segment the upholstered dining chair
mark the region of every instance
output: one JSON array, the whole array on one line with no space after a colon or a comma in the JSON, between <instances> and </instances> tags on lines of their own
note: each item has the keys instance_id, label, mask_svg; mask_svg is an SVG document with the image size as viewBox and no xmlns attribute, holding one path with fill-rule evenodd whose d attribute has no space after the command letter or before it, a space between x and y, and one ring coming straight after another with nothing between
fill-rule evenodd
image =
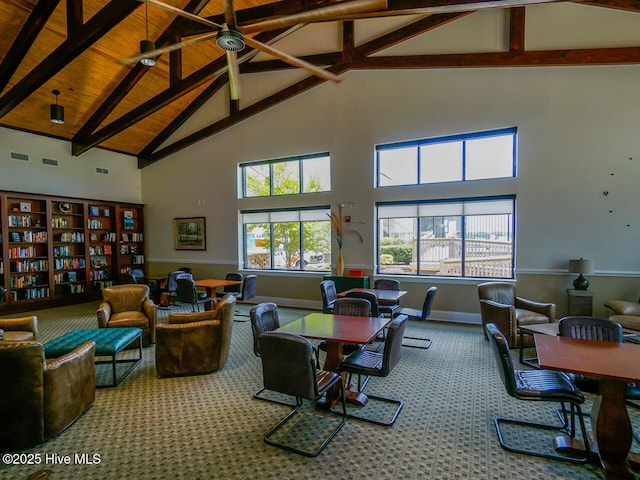
<instances>
[{"instance_id":1,"label":"upholstered dining chair","mask_svg":"<svg viewBox=\"0 0 640 480\"><path fill-rule=\"evenodd\" d=\"M259 337L264 333L276 330L280 328L280 324L277 305L271 302L266 302L254 306L250 311L250 319L253 337L253 351L256 357L261 357ZM261 395L265 390L264 385L253 393L253 397L259 400L263 400L290 406L295 406L290 402Z\"/></svg>"},{"instance_id":2,"label":"upholstered dining chair","mask_svg":"<svg viewBox=\"0 0 640 480\"><path fill-rule=\"evenodd\" d=\"M385 290L400 291L400 281L393 279L380 278L375 280L374 285L374 289ZM382 314L388 314L392 318L396 315L400 307L399 300L395 301L388 301L383 302L379 301L379 312Z\"/></svg>"},{"instance_id":3,"label":"upholstered dining chair","mask_svg":"<svg viewBox=\"0 0 640 480\"><path fill-rule=\"evenodd\" d=\"M401 352L402 340L408 318L404 315L399 315L388 325L382 353L365 350L359 350L352 353L340 362L338 370L349 374L347 385L351 384L351 378L354 373L358 376L358 392L362 392L367 384L362 381L362 376L369 377L384 377L388 376L401 359ZM367 406L372 400L392 404L396 407L389 420L383 420L363 414L348 413L348 417L358 419L368 422L386 426L390 426L394 424L403 406L403 401L376 395L366 394L369 399Z\"/></svg>"},{"instance_id":4,"label":"upholstered dining chair","mask_svg":"<svg viewBox=\"0 0 640 480\"><path fill-rule=\"evenodd\" d=\"M508 451L539 457L566 461L576 463L586 463L590 460L591 454L588 436L581 407L585 400L584 396L579 388L575 386L563 372L547 370L514 370L506 337L494 323L487 323L485 327L496 361L498 371L507 392L511 397L521 400L537 401L559 403L561 408L561 425L545 424L521 420L502 418L496 418L494 422L500 444L502 448ZM575 439L576 432L573 414L574 410L578 416L585 453L581 456L558 455L506 444L501 426L507 424L547 431L556 431L567 434L571 439ZM566 404L570 404L572 414L570 423L567 411Z\"/></svg>"},{"instance_id":5,"label":"upholstered dining chair","mask_svg":"<svg viewBox=\"0 0 640 480\"><path fill-rule=\"evenodd\" d=\"M319 455L345 424L347 415L344 385L340 374L316 369L312 344L307 338L296 335L272 331L260 335L259 340L265 389L296 397L296 403L292 410L274 427L265 434L264 441L268 444L309 457L314 457ZM304 399L316 401L334 387L339 388L342 408L339 420L333 421L328 418L336 419L334 415L329 414L321 427L305 435L292 435L292 430L288 431L287 435L277 439L277 432L291 421L292 429L303 428L309 424L304 421L295 422L294 418L307 415L302 408ZM303 445L293 445L287 441L287 437L295 439ZM316 439L318 434L326 431L330 433L322 435L319 446ZM315 418L314 423L319 420Z\"/></svg>"},{"instance_id":6,"label":"upholstered dining chair","mask_svg":"<svg viewBox=\"0 0 640 480\"><path fill-rule=\"evenodd\" d=\"M379 317L383 316L380 311L379 304L377 298L375 294L370 292L358 290L351 290L345 293L345 298L358 298L367 300L371 306L371 311L370 316Z\"/></svg>"},{"instance_id":7,"label":"upholstered dining chair","mask_svg":"<svg viewBox=\"0 0 640 480\"><path fill-rule=\"evenodd\" d=\"M553 323L555 319L556 305L552 303L541 303L516 296L516 292L514 284L506 282L487 282L477 285L480 303L480 309L483 327L488 323L494 323L505 335L510 347L519 346L519 326L524 325L547 323ZM525 336L524 341L526 346L533 346L533 336ZM483 328L483 334L487 337L486 329Z\"/></svg>"},{"instance_id":8,"label":"upholstered dining chair","mask_svg":"<svg viewBox=\"0 0 640 480\"><path fill-rule=\"evenodd\" d=\"M244 277L240 294L237 297L238 301L246 301L256 297L257 275L246 275ZM248 316L250 315L241 313L236 310L236 317L250 317ZM236 318L235 321L243 322L247 320L239 320Z\"/></svg>"},{"instance_id":9,"label":"upholstered dining chair","mask_svg":"<svg viewBox=\"0 0 640 480\"><path fill-rule=\"evenodd\" d=\"M574 338L599 341L606 341L619 343L623 343L623 330L620 324L609 319L589 316L568 316L560 319L558 323L558 335ZM578 374L566 373L570 380L580 388L580 390L596 394L598 393L598 379Z\"/></svg>"},{"instance_id":10,"label":"upholstered dining chair","mask_svg":"<svg viewBox=\"0 0 640 480\"><path fill-rule=\"evenodd\" d=\"M320 283L320 287L323 303L323 313L332 313L334 303L338 297L337 298L336 286L334 280L324 280Z\"/></svg>"},{"instance_id":11,"label":"upholstered dining chair","mask_svg":"<svg viewBox=\"0 0 640 480\"><path fill-rule=\"evenodd\" d=\"M409 308L401 308L397 311L396 315L407 315L410 320L415 320L426 321L431 313L432 306L437 292L437 287L433 286L427 289L421 310ZM429 338L406 336L403 339L424 342L424 344L409 342L404 342L403 346L412 348L429 349L433 341Z\"/></svg>"},{"instance_id":12,"label":"upholstered dining chair","mask_svg":"<svg viewBox=\"0 0 640 480\"><path fill-rule=\"evenodd\" d=\"M191 304L192 308L192 311L200 311L200 305L210 304L215 300L203 293L201 295L196 288L195 282L189 274L179 276L176 280L177 287L176 294L176 300L181 303Z\"/></svg>"},{"instance_id":13,"label":"upholstered dining chair","mask_svg":"<svg viewBox=\"0 0 640 480\"><path fill-rule=\"evenodd\" d=\"M237 297L241 294L241 284L236 285L228 285L224 287L222 291L216 292L215 294L217 298L221 298L227 294L231 294ZM238 273L234 272L226 273L225 280L241 281L239 282L243 282L243 274Z\"/></svg>"}]
</instances>

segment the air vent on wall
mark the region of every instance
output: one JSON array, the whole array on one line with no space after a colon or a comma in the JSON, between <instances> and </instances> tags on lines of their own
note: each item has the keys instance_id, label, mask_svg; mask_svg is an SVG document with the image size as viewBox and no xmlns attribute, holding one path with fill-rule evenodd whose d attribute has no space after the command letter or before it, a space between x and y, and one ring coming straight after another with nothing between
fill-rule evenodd
<instances>
[{"instance_id":1,"label":"air vent on wall","mask_svg":"<svg viewBox=\"0 0 640 480\"><path fill-rule=\"evenodd\" d=\"M105 168L97 167L96 168L96 173L101 174L107 175L109 174L109 170Z\"/></svg>"},{"instance_id":2,"label":"air vent on wall","mask_svg":"<svg viewBox=\"0 0 640 480\"><path fill-rule=\"evenodd\" d=\"M30 161L29 155L27 154L15 152L10 152L10 159L14 160L25 161Z\"/></svg>"},{"instance_id":3,"label":"air vent on wall","mask_svg":"<svg viewBox=\"0 0 640 480\"><path fill-rule=\"evenodd\" d=\"M42 164L45 165L54 166L58 166L59 163L58 160L45 158L43 156L42 160Z\"/></svg>"}]
</instances>

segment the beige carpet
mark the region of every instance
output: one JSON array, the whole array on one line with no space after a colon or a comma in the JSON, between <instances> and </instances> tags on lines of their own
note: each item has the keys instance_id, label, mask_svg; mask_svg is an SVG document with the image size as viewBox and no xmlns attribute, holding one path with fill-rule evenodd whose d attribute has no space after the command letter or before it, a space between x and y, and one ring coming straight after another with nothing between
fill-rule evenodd
<instances>
[{"instance_id":1,"label":"beige carpet","mask_svg":"<svg viewBox=\"0 0 640 480\"><path fill-rule=\"evenodd\" d=\"M350 419L320 457L310 459L266 445L262 440L264 433L288 413L287 407L253 399L251 393L261 385L260 360L253 355L250 323L235 322L230 359L222 370L208 375L168 379L156 378L153 347L143 349L144 361L116 388L98 389L94 406L66 431L36 447L19 453L41 453L40 465L0 465L0 479L24 479L40 469L50 469L52 479L272 479L276 480L328 478L357 479L604 479L599 468L546 460L505 452L499 447L493 421L498 416L554 421L554 405L514 400L507 396L498 376L489 344L483 337L479 326L411 322L408 334L429 336L434 342L429 350L403 348L401 362L386 379L372 379L366 391L402 399L406 403L394 427L380 427ZM37 311L42 342L71 329L96 327L95 303ZM549 449L553 434L526 434L526 441ZM99 464L73 464L74 454L99 455ZM281 308L281 319L285 324L307 312ZM72 456L72 465L56 465L49 461L52 454ZM632 412L634 424L640 426L636 412ZM167 311L160 311L161 322L166 320Z\"/></svg>"}]
</instances>

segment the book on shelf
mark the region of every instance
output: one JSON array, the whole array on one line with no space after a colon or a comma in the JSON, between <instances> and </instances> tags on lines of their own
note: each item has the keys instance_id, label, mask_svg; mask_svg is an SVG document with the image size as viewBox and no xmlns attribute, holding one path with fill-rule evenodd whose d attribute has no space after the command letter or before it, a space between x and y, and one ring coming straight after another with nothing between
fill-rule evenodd
<instances>
[{"instance_id":1,"label":"book on shelf","mask_svg":"<svg viewBox=\"0 0 640 480\"><path fill-rule=\"evenodd\" d=\"M134 218L134 212L131 210L125 210L123 213L123 217L126 219L130 219Z\"/></svg>"},{"instance_id":2,"label":"book on shelf","mask_svg":"<svg viewBox=\"0 0 640 480\"><path fill-rule=\"evenodd\" d=\"M106 255L110 255L112 254L112 250L111 245L104 245L104 254Z\"/></svg>"},{"instance_id":3,"label":"book on shelf","mask_svg":"<svg viewBox=\"0 0 640 480\"><path fill-rule=\"evenodd\" d=\"M135 228L135 222L133 218L124 218L124 229L127 230L134 230Z\"/></svg>"},{"instance_id":4,"label":"book on shelf","mask_svg":"<svg viewBox=\"0 0 640 480\"><path fill-rule=\"evenodd\" d=\"M91 262L92 267L97 268L103 267L108 265L107 261L105 256L99 255L92 257Z\"/></svg>"},{"instance_id":5,"label":"book on shelf","mask_svg":"<svg viewBox=\"0 0 640 480\"><path fill-rule=\"evenodd\" d=\"M128 245L124 244L123 244L121 245L120 246L120 254L121 254L125 255L129 253L129 249Z\"/></svg>"},{"instance_id":6,"label":"book on shelf","mask_svg":"<svg viewBox=\"0 0 640 480\"><path fill-rule=\"evenodd\" d=\"M77 280L77 273L75 272L68 272L68 281L71 282L76 282Z\"/></svg>"},{"instance_id":7,"label":"book on shelf","mask_svg":"<svg viewBox=\"0 0 640 480\"><path fill-rule=\"evenodd\" d=\"M99 214L99 208L96 206L89 206L89 215L92 216L98 216Z\"/></svg>"}]
</instances>

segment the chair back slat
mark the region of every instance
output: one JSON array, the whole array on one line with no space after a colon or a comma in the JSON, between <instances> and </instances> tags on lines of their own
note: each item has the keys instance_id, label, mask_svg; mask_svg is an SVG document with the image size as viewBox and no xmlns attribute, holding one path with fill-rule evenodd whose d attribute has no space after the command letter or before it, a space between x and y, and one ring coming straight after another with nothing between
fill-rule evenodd
<instances>
[{"instance_id":1,"label":"chair back slat","mask_svg":"<svg viewBox=\"0 0 640 480\"><path fill-rule=\"evenodd\" d=\"M614 321L604 318L585 316L568 316L559 320L558 328L560 336L564 336L582 339L623 343L623 330L621 325Z\"/></svg>"},{"instance_id":2,"label":"chair back slat","mask_svg":"<svg viewBox=\"0 0 640 480\"><path fill-rule=\"evenodd\" d=\"M279 332L266 332L259 337L260 349L262 361L264 384L266 389L288 395L312 400L318 397L317 378L312 344L309 340L301 336Z\"/></svg>"}]
</instances>

